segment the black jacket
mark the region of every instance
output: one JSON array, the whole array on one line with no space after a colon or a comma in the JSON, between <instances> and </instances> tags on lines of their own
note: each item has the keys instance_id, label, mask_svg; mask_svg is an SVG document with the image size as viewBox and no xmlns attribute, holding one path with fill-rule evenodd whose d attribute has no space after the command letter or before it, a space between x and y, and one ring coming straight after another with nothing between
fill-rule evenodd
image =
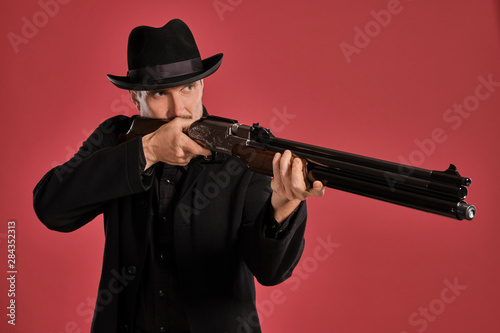
<instances>
[{"instance_id":1,"label":"black jacket","mask_svg":"<svg viewBox=\"0 0 500 333\"><path fill-rule=\"evenodd\" d=\"M174 245L176 261L182 285L183 305L192 332L260 332L255 302L254 276L262 285L274 285L288 279L303 252L306 215L305 201L289 218L287 228L275 237L268 237L267 230L273 221L270 200L269 178L249 171L238 159L228 156L220 156L210 161L197 157L190 162L179 200L176 205L174 221ZM129 318L119 318L119 306L133 306L144 264L145 252L155 212L152 208L154 180L154 174L141 172L142 141L139 137L118 145L117 134L126 132L131 123L131 117L117 116L102 123L86 141L71 160L49 171L34 189L34 206L37 216L49 229L64 232L74 231L104 213L105 246L102 272L91 332L102 333L130 331L133 324Z\"/></svg>"}]
</instances>

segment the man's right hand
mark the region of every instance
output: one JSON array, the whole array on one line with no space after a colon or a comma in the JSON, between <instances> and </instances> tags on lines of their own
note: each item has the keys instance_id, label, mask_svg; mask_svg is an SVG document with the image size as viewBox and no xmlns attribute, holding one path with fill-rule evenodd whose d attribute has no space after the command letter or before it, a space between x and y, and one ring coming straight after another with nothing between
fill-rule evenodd
<instances>
[{"instance_id":1,"label":"man's right hand","mask_svg":"<svg viewBox=\"0 0 500 333\"><path fill-rule=\"evenodd\" d=\"M211 155L210 150L205 149L187 136L184 132L195 120L177 117L167 123L154 132L146 135L142 138L143 148L146 161L146 170L157 162L163 162L172 165L178 165L182 166L187 165L192 158L200 155L207 156Z\"/></svg>"}]
</instances>

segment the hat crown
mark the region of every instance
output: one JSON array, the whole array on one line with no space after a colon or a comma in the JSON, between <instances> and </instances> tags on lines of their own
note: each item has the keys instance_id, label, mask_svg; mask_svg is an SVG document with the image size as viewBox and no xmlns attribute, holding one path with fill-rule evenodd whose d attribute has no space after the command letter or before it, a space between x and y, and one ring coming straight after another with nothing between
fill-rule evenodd
<instances>
[{"instance_id":1,"label":"hat crown","mask_svg":"<svg viewBox=\"0 0 500 333\"><path fill-rule=\"evenodd\" d=\"M147 26L140 26L133 29L129 36L127 52L128 71L126 76L107 75L108 79L118 88L130 90L154 90L178 86L202 79L214 73L219 67L222 61L222 52L205 59L201 59L194 37L189 28L184 22L178 19L173 19L162 27L158 28Z\"/></svg>"},{"instance_id":2,"label":"hat crown","mask_svg":"<svg viewBox=\"0 0 500 333\"><path fill-rule=\"evenodd\" d=\"M175 63L201 57L195 41L194 37L189 28L184 22L178 19L175 19L170 21L162 27L158 28L147 26L140 26L133 29L129 36L127 53L128 65L129 70L142 68L159 65Z\"/></svg>"}]
</instances>

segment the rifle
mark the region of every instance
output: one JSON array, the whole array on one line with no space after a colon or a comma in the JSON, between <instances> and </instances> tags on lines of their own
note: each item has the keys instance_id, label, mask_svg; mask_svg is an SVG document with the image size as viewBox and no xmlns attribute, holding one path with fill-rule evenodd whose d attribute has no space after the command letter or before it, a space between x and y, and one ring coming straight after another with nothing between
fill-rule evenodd
<instances>
[{"instance_id":1,"label":"rifle","mask_svg":"<svg viewBox=\"0 0 500 333\"><path fill-rule=\"evenodd\" d=\"M240 158L252 171L271 176L273 175L272 160L275 153L290 150L293 155L306 161L306 175L308 181L320 180L325 186L336 189L412 208L460 220L472 220L476 214L476 207L463 201L468 193L467 187L471 184L471 178L461 177L453 163L444 171L434 171L363 156L278 138L273 135L269 129L261 127L257 122L251 126L240 124L235 120L214 116L207 116L191 124L185 134L205 148L213 152L231 155ZM118 138L121 142L153 132L168 121L137 116L133 121L130 130Z\"/></svg>"}]
</instances>

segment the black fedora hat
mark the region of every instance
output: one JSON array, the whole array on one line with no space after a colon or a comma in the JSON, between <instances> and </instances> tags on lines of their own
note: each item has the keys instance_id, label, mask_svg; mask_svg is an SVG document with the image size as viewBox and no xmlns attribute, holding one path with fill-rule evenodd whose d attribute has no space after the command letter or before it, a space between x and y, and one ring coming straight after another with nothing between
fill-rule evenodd
<instances>
[{"instance_id":1,"label":"black fedora hat","mask_svg":"<svg viewBox=\"0 0 500 333\"><path fill-rule=\"evenodd\" d=\"M130 90L152 90L168 88L193 82L211 75L218 69L222 61L222 54L220 53L202 60L194 38L188 26L178 18L170 21L161 28L157 28L146 26L140 26L133 29L129 36L127 53L128 69L127 76L107 75L108 79L119 88Z\"/></svg>"}]
</instances>

